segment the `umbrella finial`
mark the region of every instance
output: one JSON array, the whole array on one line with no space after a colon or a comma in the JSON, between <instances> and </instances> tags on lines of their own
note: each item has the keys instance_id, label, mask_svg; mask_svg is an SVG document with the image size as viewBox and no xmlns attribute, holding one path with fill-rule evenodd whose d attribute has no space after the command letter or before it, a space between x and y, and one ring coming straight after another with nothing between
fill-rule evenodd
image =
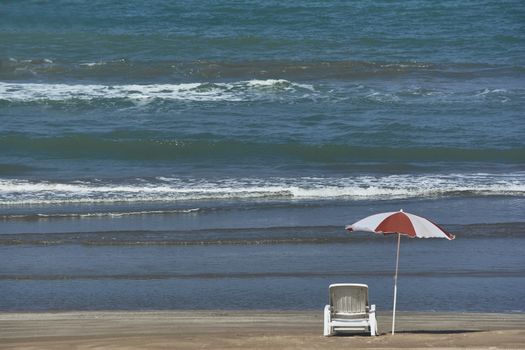
<instances>
[{"instance_id":1,"label":"umbrella finial","mask_svg":"<svg viewBox=\"0 0 525 350\"><path fill-rule=\"evenodd\" d=\"M400 212L403 212L403 209L400 209Z\"/></svg>"}]
</instances>

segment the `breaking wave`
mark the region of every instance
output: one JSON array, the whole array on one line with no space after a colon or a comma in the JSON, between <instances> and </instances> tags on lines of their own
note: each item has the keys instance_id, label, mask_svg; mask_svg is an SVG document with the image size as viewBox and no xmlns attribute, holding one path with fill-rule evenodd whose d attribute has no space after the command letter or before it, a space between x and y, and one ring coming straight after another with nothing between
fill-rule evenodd
<instances>
[{"instance_id":1,"label":"breaking wave","mask_svg":"<svg viewBox=\"0 0 525 350\"><path fill-rule=\"evenodd\" d=\"M141 101L145 102L156 100L217 101L248 101L301 98L313 94L315 90L312 85L295 83L284 79L268 79L266 80L251 80L226 83L213 83L209 82L201 83L165 84L136 84L114 85L86 84L19 83L10 83L0 82L0 100L11 102L24 103L49 101L53 102L62 101L119 100Z\"/></svg>"},{"instance_id":2,"label":"breaking wave","mask_svg":"<svg viewBox=\"0 0 525 350\"><path fill-rule=\"evenodd\" d=\"M509 174L490 174L486 173L431 175L360 176L344 178L323 178L313 177L291 178L249 178L209 180L185 178L176 178L160 177L152 179L138 179L123 183L106 182L98 180L65 182L37 181L14 179L0 179L0 201L5 205L79 203L179 202L201 200L304 200L346 199L350 200L387 199L469 196L523 196L525 192L525 173L518 172Z\"/></svg>"}]
</instances>

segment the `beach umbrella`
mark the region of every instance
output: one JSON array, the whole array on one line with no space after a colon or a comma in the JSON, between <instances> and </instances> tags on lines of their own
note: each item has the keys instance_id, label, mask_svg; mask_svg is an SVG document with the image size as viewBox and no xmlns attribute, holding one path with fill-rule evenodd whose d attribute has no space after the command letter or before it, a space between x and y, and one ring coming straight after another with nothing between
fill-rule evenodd
<instances>
[{"instance_id":1,"label":"beach umbrella","mask_svg":"<svg viewBox=\"0 0 525 350\"><path fill-rule=\"evenodd\" d=\"M397 281L399 261L399 255L401 235L405 235L411 238L444 238L450 240L455 239L454 235L447 232L436 224L422 217L401 211L395 212L388 212L372 215L360 220L353 224L346 227L347 231L364 231L387 235L392 234L397 234L397 245L396 266L394 280L393 320L392 321L392 335L395 331L395 321L397 290Z\"/></svg>"}]
</instances>

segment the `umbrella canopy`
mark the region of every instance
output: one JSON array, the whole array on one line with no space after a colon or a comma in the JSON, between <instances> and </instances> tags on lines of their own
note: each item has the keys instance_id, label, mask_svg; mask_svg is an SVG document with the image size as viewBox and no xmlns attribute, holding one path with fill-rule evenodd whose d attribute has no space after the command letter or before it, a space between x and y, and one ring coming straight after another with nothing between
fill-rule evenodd
<instances>
[{"instance_id":1,"label":"umbrella canopy","mask_svg":"<svg viewBox=\"0 0 525 350\"><path fill-rule=\"evenodd\" d=\"M350 231L364 231L385 234L399 234L406 235L412 238L416 237L421 238L444 238L450 240L454 239L455 236L445 231L441 227L425 218L412 214L403 212L401 209L399 212L393 212L381 213L369 216L345 228Z\"/></svg>"},{"instance_id":2,"label":"umbrella canopy","mask_svg":"<svg viewBox=\"0 0 525 350\"><path fill-rule=\"evenodd\" d=\"M392 335L395 331L395 319L397 295L397 281L399 261L400 239L402 234L412 238L444 238L450 241L456 237L452 234L447 232L436 224L422 217L412 214L403 212L403 209L398 212L389 212L372 215L360 220L353 224L346 227L347 231L364 231L387 235L390 234L397 234L398 238L397 245L396 266L394 280L393 320L392 323Z\"/></svg>"}]
</instances>

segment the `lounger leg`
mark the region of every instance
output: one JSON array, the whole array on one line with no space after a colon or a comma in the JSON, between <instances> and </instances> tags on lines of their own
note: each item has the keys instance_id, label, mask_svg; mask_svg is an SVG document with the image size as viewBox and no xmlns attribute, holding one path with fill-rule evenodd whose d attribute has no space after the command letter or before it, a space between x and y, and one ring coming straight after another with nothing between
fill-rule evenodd
<instances>
[{"instance_id":1,"label":"lounger leg","mask_svg":"<svg viewBox=\"0 0 525 350\"><path fill-rule=\"evenodd\" d=\"M376 336L377 334L377 322L375 313L376 309L375 305L371 305L369 313L370 331L370 335L372 336Z\"/></svg>"},{"instance_id":2,"label":"lounger leg","mask_svg":"<svg viewBox=\"0 0 525 350\"><path fill-rule=\"evenodd\" d=\"M328 336L332 335L332 328L330 324L331 322L331 314L330 305L326 305L324 309L324 329L323 334L324 336Z\"/></svg>"}]
</instances>

